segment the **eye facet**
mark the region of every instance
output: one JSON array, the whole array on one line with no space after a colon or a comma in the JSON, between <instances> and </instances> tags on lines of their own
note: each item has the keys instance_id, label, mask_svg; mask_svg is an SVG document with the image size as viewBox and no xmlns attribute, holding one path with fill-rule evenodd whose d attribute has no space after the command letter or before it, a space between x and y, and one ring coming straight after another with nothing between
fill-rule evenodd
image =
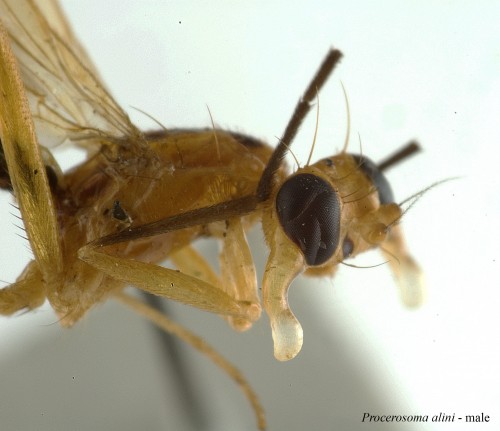
<instances>
[{"instance_id":1,"label":"eye facet","mask_svg":"<svg viewBox=\"0 0 500 431\"><path fill-rule=\"evenodd\" d=\"M298 174L284 182L276 197L276 207L281 226L289 238L302 249L301 250L308 265L320 265L332 257L336 250L339 242L340 224L340 208L339 199L333 188L325 181L319 177L311 174Z\"/></svg>"},{"instance_id":2,"label":"eye facet","mask_svg":"<svg viewBox=\"0 0 500 431\"><path fill-rule=\"evenodd\" d=\"M394 202L394 197L391 186L388 181L384 175L377 166L372 160L362 155L350 154L357 163L359 167L372 182L378 191L380 204L386 204Z\"/></svg>"}]
</instances>

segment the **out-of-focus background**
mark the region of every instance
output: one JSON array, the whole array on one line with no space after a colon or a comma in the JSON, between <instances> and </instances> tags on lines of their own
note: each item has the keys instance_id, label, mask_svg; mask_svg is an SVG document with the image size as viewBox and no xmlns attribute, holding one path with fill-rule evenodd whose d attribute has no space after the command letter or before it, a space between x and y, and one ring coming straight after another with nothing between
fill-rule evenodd
<instances>
[{"instance_id":1,"label":"out-of-focus background","mask_svg":"<svg viewBox=\"0 0 500 431\"><path fill-rule=\"evenodd\" d=\"M500 413L499 288L500 284L499 223L500 207L498 169L500 94L500 4L491 1L403 2L337 1L233 3L229 2L93 1L63 2L66 12L114 96L141 127L152 128L153 122L130 107L138 107L169 127L210 127L207 104L218 126L250 134L275 144L299 97L330 45L340 48L346 56L320 95L319 133L314 159L329 156L342 147L347 122L340 81L349 95L352 122L351 151L364 153L377 162L412 138L420 140L425 152L392 169L388 175L399 201L438 181L452 177L461 177L430 190L405 216L403 222L409 248L426 273L428 301L420 310L406 310L401 304L387 264L364 270L342 266L334 279L298 279L290 290L290 302L305 331L304 347L298 358L283 364L273 358L270 328L265 315L249 333L236 334L215 316L175 304L170 306L171 316L205 338L242 370L258 393L268 415L269 430L488 430L499 429ZM191 382L178 384L170 361L151 325L112 301L96 308L75 328L62 331L48 305L30 314L0 319L0 429L5 430L255 430L253 413L235 384L203 357L181 343L179 353ZM29 259L25 241L19 238L8 194L0 195L2 235L0 279L13 282ZM316 121L312 114L292 147L299 161L306 163ZM361 422L364 413L375 415L429 415L429 422L417 424ZM267 252L258 228L249 236L261 277ZM351 263L368 266L384 262L375 251ZM485 414L491 422L465 424L465 416ZM453 424L432 423L433 415L456 415ZM216 246L208 240L199 244L205 254L216 256ZM191 388L194 399L185 402L182 388ZM72 153L57 153L67 165Z\"/></svg>"}]
</instances>

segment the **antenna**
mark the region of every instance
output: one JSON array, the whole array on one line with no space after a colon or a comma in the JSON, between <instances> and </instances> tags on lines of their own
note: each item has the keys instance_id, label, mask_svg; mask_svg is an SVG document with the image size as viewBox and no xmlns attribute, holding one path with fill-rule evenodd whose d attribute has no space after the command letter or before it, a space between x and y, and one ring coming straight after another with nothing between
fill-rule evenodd
<instances>
[{"instance_id":1,"label":"antenna","mask_svg":"<svg viewBox=\"0 0 500 431\"><path fill-rule=\"evenodd\" d=\"M308 87L296 106L294 112L287 125L279 144L273 153L261 177L257 190L257 197L258 201L264 201L270 197L272 185L276 172L280 167L283 160L304 119L307 115L311 107L311 103L327 80L342 57L342 53L332 47L326 56Z\"/></svg>"}]
</instances>

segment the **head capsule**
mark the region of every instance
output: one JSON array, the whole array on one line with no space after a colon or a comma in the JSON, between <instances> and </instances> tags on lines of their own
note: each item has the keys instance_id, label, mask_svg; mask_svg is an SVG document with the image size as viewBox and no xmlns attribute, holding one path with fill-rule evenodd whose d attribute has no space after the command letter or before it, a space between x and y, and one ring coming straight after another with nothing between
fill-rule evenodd
<instances>
[{"instance_id":1,"label":"head capsule","mask_svg":"<svg viewBox=\"0 0 500 431\"><path fill-rule=\"evenodd\" d=\"M272 327L276 358L280 360L292 359L300 350L302 345L302 328L288 306L287 295L288 288L297 275L306 270L311 275L332 274L337 264L346 258L372 248L385 239L386 228L400 216L400 209L394 202L392 191L387 180L375 163L363 156L341 153L335 156L298 170L296 174L283 181L271 196L270 209L264 213L263 226L270 249L263 285L263 304L270 319Z\"/></svg>"}]
</instances>

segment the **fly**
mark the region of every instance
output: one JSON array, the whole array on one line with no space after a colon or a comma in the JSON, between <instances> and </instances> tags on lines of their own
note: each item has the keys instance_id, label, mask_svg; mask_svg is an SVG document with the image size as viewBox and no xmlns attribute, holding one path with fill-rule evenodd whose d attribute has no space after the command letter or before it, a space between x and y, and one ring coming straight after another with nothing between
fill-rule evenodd
<instances>
[{"instance_id":1,"label":"fly","mask_svg":"<svg viewBox=\"0 0 500 431\"><path fill-rule=\"evenodd\" d=\"M165 330L175 334L211 358L241 385L255 412L259 428L265 429L264 413L252 388L238 370L200 339L155 310L122 291L128 285L223 316L235 330L248 330L261 315L262 306L270 318L275 357L282 362L294 358L302 348L303 330L288 303L288 288L297 275L332 276L340 262L373 248L380 248L386 257L408 305L416 305L421 301L422 281L420 269L406 249L400 224L403 210L395 201L383 171L419 149L414 142L379 165L364 156L347 153L346 148L339 154L305 166L290 175L283 160L319 91L343 56L338 49L330 50L298 103L276 150L251 136L220 129L194 130L177 129L143 132L136 128L100 81L95 68L72 31L56 1L2 0L0 6L2 25L0 37L0 136L3 148L0 157L0 187L13 191L34 256L16 282L0 290L0 313L7 315L36 308L48 300L64 327L73 326L93 306L110 298L117 298ZM245 236L247 229L260 221L270 252L263 279L261 303L253 260ZM62 172L49 148L68 141L88 151L86 161L66 172ZM213 237L221 244L219 275L190 244L201 236ZM158 266L169 258L178 270Z\"/></svg>"}]
</instances>

